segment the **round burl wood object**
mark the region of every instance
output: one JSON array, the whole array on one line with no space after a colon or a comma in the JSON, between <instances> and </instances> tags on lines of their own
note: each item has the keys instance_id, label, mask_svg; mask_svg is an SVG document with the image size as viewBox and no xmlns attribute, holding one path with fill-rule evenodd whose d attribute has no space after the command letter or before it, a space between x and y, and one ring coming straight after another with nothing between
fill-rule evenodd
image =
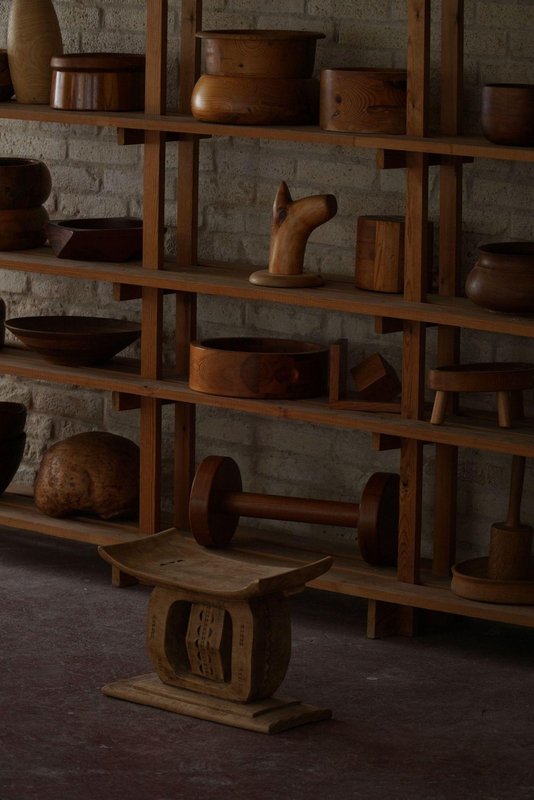
<instances>
[{"instance_id":1,"label":"round burl wood object","mask_svg":"<svg viewBox=\"0 0 534 800\"><path fill-rule=\"evenodd\" d=\"M291 340L256 337L229 337L192 342L190 348L190 364L189 387L196 391L224 396L268 399L292 399L318 396L326 392L328 349L316 344Z\"/></svg>"},{"instance_id":2,"label":"round burl wood object","mask_svg":"<svg viewBox=\"0 0 534 800\"><path fill-rule=\"evenodd\" d=\"M9 67L8 55L6 49L0 49L0 102L4 102L10 100L14 93L14 89L11 78Z\"/></svg>"},{"instance_id":3,"label":"round burl wood object","mask_svg":"<svg viewBox=\"0 0 534 800\"><path fill-rule=\"evenodd\" d=\"M42 459L35 482L34 499L36 506L44 513L53 517L63 517L79 513L89 513L105 519L137 515L139 503L139 448L135 443L123 437L105 432L88 432L70 437L50 447Z\"/></svg>"},{"instance_id":4,"label":"round burl wood object","mask_svg":"<svg viewBox=\"0 0 534 800\"><path fill-rule=\"evenodd\" d=\"M327 130L368 133L405 134L406 128L407 74L406 70L390 68L381 69L367 68L337 68L322 70L320 74L320 127Z\"/></svg>"},{"instance_id":5,"label":"round burl wood object","mask_svg":"<svg viewBox=\"0 0 534 800\"><path fill-rule=\"evenodd\" d=\"M491 243L480 246L478 260L466 279L465 291L468 298L478 305L490 310L503 313L524 314L534 314L534 242L506 242L504 243Z\"/></svg>"},{"instance_id":6,"label":"round burl wood object","mask_svg":"<svg viewBox=\"0 0 534 800\"><path fill-rule=\"evenodd\" d=\"M87 111L131 111L144 110L145 65L145 56L137 54L103 53L83 53L57 56L51 60L52 76L50 103L51 107L57 109Z\"/></svg>"},{"instance_id":7,"label":"round burl wood object","mask_svg":"<svg viewBox=\"0 0 534 800\"><path fill-rule=\"evenodd\" d=\"M491 142L502 145L521 146L532 146L534 142L534 84L504 84L489 84L483 87L482 94L481 125L485 136Z\"/></svg>"},{"instance_id":8,"label":"round burl wood object","mask_svg":"<svg viewBox=\"0 0 534 800\"><path fill-rule=\"evenodd\" d=\"M451 588L454 593L467 599L484 602L508 604L534 604L534 562L531 558L528 580L491 579L488 575L488 558L483 557L465 561L453 566Z\"/></svg>"},{"instance_id":9,"label":"round burl wood object","mask_svg":"<svg viewBox=\"0 0 534 800\"><path fill-rule=\"evenodd\" d=\"M52 186L51 175L47 166L41 160L12 157L0 157L0 210L34 209L42 205L49 197Z\"/></svg>"},{"instance_id":10,"label":"round burl wood object","mask_svg":"<svg viewBox=\"0 0 534 800\"><path fill-rule=\"evenodd\" d=\"M2 494L11 482L19 467L23 456L26 439L26 433L0 441L0 494Z\"/></svg>"},{"instance_id":11,"label":"round burl wood object","mask_svg":"<svg viewBox=\"0 0 534 800\"><path fill-rule=\"evenodd\" d=\"M310 31L229 29L204 31L195 34L204 41L205 70L207 74L214 75L260 77L283 78L310 78L313 74L316 44L317 40L324 38L324 34Z\"/></svg>"}]
</instances>

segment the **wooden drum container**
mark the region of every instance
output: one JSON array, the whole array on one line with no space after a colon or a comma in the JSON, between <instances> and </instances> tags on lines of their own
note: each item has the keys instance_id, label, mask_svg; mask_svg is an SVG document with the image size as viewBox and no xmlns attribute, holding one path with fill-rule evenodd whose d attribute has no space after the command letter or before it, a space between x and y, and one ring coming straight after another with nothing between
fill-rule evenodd
<instances>
[{"instance_id":1,"label":"wooden drum container","mask_svg":"<svg viewBox=\"0 0 534 800\"><path fill-rule=\"evenodd\" d=\"M51 59L52 79L50 106L55 109L89 111L135 111L144 109L145 55L112 53L87 53L57 56Z\"/></svg>"},{"instance_id":2,"label":"wooden drum container","mask_svg":"<svg viewBox=\"0 0 534 800\"><path fill-rule=\"evenodd\" d=\"M191 389L204 393L235 397L283 399L292 399L318 396L326 392L328 357L328 349L316 344L285 339L242 337L231 337L192 342L190 348L190 366L189 385Z\"/></svg>"},{"instance_id":3,"label":"wooden drum container","mask_svg":"<svg viewBox=\"0 0 534 800\"><path fill-rule=\"evenodd\" d=\"M337 68L322 70L320 76L320 127L327 130L366 133L405 134L406 126L407 74L406 70L390 68L381 69L367 68Z\"/></svg>"}]
</instances>

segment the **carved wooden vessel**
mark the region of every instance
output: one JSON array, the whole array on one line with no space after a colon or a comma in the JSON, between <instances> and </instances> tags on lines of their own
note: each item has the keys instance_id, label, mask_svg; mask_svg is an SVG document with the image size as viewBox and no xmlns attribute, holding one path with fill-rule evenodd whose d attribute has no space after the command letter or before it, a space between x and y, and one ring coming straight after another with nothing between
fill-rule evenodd
<instances>
[{"instance_id":1,"label":"carved wooden vessel","mask_svg":"<svg viewBox=\"0 0 534 800\"><path fill-rule=\"evenodd\" d=\"M534 84L513 84L489 84L483 87L482 97L481 123L484 134L488 140L496 144L518 146L532 146L534 142Z\"/></svg>"},{"instance_id":2,"label":"carved wooden vessel","mask_svg":"<svg viewBox=\"0 0 534 800\"><path fill-rule=\"evenodd\" d=\"M52 59L52 76L50 104L53 108L71 110L135 111L144 109L145 66L145 56L138 54L106 53L83 53L59 56Z\"/></svg>"},{"instance_id":3,"label":"carved wooden vessel","mask_svg":"<svg viewBox=\"0 0 534 800\"><path fill-rule=\"evenodd\" d=\"M0 210L35 209L43 204L49 197L52 186L51 174L47 166L41 161L34 159L11 157L0 157Z\"/></svg>"},{"instance_id":4,"label":"carved wooden vessel","mask_svg":"<svg viewBox=\"0 0 534 800\"><path fill-rule=\"evenodd\" d=\"M399 69L351 68L321 69L320 78L320 127L327 130L367 133L405 134L406 130L407 71Z\"/></svg>"},{"instance_id":5,"label":"carved wooden vessel","mask_svg":"<svg viewBox=\"0 0 534 800\"><path fill-rule=\"evenodd\" d=\"M116 218L99 218L56 220L49 222L46 227L49 244L57 257L81 260L121 262L140 256L142 250L143 228L142 220L124 217Z\"/></svg>"},{"instance_id":6,"label":"carved wooden vessel","mask_svg":"<svg viewBox=\"0 0 534 800\"><path fill-rule=\"evenodd\" d=\"M50 59L63 53L62 39L58 20L51 0L12 0L7 29L7 48L10 72L17 101L23 103L48 104L50 99L51 75Z\"/></svg>"},{"instance_id":7,"label":"carved wooden vessel","mask_svg":"<svg viewBox=\"0 0 534 800\"><path fill-rule=\"evenodd\" d=\"M475 303L490 310L503 313L530 314L534 313L534 242L498 242L481 245L478 249L479 253L477 261L467 278L465 286L466 296Z\"/></svg>"}]
</instances>

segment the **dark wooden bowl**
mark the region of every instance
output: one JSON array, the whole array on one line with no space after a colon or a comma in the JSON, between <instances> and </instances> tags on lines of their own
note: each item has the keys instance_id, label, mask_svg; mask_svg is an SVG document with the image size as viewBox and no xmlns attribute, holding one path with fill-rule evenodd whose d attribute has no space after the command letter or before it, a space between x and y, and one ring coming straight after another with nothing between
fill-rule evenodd
<instances>
[{"instance_id":1,"label":"dark wooden bowl","mask_svg":"<svg viewBox=\"0 0 534 800\"><path fill-rule=\"evenodd\" d=\"M475 265L468 275L465 286L465 292L468 298L478 305L496 312L520 314L534 314L534 242L487 243L479 247L479 256Z\"/></svg>"},{"instance_id":2,"label":"dark wooden bowl","mask_svg":"<svg viewBox=\"0 0 534 800\"><path fill-rule=\"evenodd\" d=\"M34 159L10 157L0 157L0 210L33 209L42 205L49 197L52 186L51 176L48 167L41 161Z\"/></svg>"},{"instance_id":3,"label":"dark wooden bowl","mask_svg":"<svg viewBox=\"0 0 534 800\"><path fill-rule=\"evenodd\" d=\"M5 440L12 439L21 435L24 431L26 422L27 412L26 407L20 403L8 401L0 402L0 442Z\"/></svg>"},{"instance_id":4,"label":"dark wooden bowl","mask_svg":"<svg viewBox=\"0 0 534 800\"><path fill-rule=\"evenodd\" d=\"M110 359L138 338L142 332L139 324L121 320L93 317L67 316L39 316L6 320L6 328L29 349L37 352L52 363L71 366L81 366L101 363Z\"/></svg>"},{"instance_id":5,"label":"dark wooden bowl","mask_svg":"<svg viewBox=\"0 0 534 800\"><path fill-rule=\"evenodd\" d=\"M45 227L49 219L48 214L43 205L35 208L8 210L0 210L0 250L7 251L35 248L43 245L46 241L46 234Z\"/></svg>"},{"instance_id":6,"label":"dark wooden bowl","mask_svg":"<svg viewBox=\"0 0 534 800\"><path fill-rule=\"evenodd\" d=\"M86 53L56 56L51 59L52 76L50 106L54 108L67 110L114 111L144 110L145 63L145 56L136 54L102 53Z\"/></svg>"},{"instance_id":7,"label":"dark wooden bowl","mask_svg":"<svg viewBox=\"0 0 534 800\"><path fill-rule=\"evenodd\" d=\"M4 492L14 477L21 463L24 451L26 439L26 434L22 433L16 437L0 441L0 495Z\"/></svg>"},{"instance_id":8,"label":"dark wooden bowl","mask_svg":"<svg viewBox=\"0 0 534 800\"><path fill-rule=\"evenodd\" d=\"M204 40L205 72L212 75L282 78L311 78L313 73L317 40L323 38L325 34L308 31L280 30L259 30L238 29L234 30L217 30L203 31L195 34Z\"/></svg>"},{"instance_id":9,"label":"dark wooden bowl","mask_svg":"<svg viewBox=\"0 0 534 800\"><path fill-rule=\"evenodd\" d=\"M142 252L143 226L142 220L124 217L117 218L98 218L63 220L52 221L47 224L46 231L51 248L57 257L82 260L120 262L139 256Z\"/></svg>"},{"instance_id":10,"label":"dark wooden bowl","mask_svg":"<svg viewBox=\"0 0 534 800\"><path fill-rule=\"evenodd\" d=\"M193 89L191 101L191 110L194 117L200 121L244 125L312 124L318 121L318 83L312 79L301 79L238 77L211 75L202 75Z\"/></svg>"},{"instance_id":11,"label":"dark wooden bowl","mask_svg":"<svg viewBox=\"0 0 534 800\"><path fill-rule=\"evenodd\" d=\"M406 128L407 70L390 68L384 69L362 68L323 69L320 74L320 127L327 130L363 133L405 134Z\"/></svg>"},{"instance_id":12,"label":"dark wooden bowl","mask_svg":"<svg viewBox=\"0 0 534 800\"><path fill-rule=\"evenodd\" d=\"M482 91L482 100L481 123L485 137L490 141L497 144L519 146L529 146L534 145L534 84L487 84Z\"/></svg>"},{"instance_id":13,"label":"dark wooden bowl","mask_svg":"<svg viewBox=\"0 0 534 800\"><path fill-rule=\"evenodd\" d=\"M194 390L205 393L236 397L263 398L282 398L291 399L318 396L325 393L328 359L328 349L316 344L292 340L256 337L230 337L192 342L190 348L190 365L189 386Z\"/></svg>"},{"instance_id":14,"label":"dark wooden bowl","mask_svg":"<svg viewBox=\"0 0 534 800\"><path fill-rule=\"evenodd\" d=\"M4 102L10 100L14 93L14 89L11 78L7 54L7 49L0 49L0 102Z\"/></svg>"}]
</instances>

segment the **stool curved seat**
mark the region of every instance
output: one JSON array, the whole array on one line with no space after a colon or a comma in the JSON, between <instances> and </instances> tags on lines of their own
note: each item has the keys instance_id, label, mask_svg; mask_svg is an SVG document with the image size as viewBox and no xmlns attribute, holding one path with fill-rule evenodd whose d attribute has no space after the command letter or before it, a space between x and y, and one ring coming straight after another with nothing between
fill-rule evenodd
<instances>
[{"instance_id":1,"label":"stool curved seat","mask_svg":"<svg viewBox=\"0 0 534 800\"><path fill-rule=\"evenodd\" d=\"M429 370L428 377L428 388L441 391L462 392L486 392L513 391L530 389L534 387L534 364L505 362L489 362L483 363L460 364L439 367Z\"/></svg>"},{"instance_id":2,"label":"stool curved seat","mask_svg":"<svg viewBox=\"0 0 534 800\"><path fill-rule=\"evenodd\" d=\"M332 556L325 556L316 561L293 567L269 566L241 559L229 548L223 554L205 550L195 542L189 541L174 528L157 534L123 543L99 547L99 552L103 559L123 572L133 576L142 582L165 588L182 590L192 594L211 595L227 601L240 600L293 590L300 587L327 571L333 563Z\"/></svg>"}]
</instances>

